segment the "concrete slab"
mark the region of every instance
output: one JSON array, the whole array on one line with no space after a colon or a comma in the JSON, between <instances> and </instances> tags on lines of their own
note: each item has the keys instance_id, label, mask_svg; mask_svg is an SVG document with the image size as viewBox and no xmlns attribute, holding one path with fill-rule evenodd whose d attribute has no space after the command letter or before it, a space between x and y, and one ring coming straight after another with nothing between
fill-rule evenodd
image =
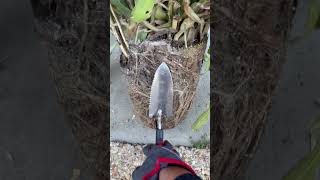
<instances>
[{"instance_id":1,"label":"concrete slab","mask_svg":"<svg viewBox=\"0 0 320 180\"><path fill-rule=\"evenodd\" d=\"M141 121L133 112L133 107L127 89L127 83L123 74L120 69L119 58L120 53L119 49L115 49L111 55L110 74L111 81L110 90L110 114L111 118L110 127L110 141L120 141L132 143L155 143L155 130L149 128L144 126ZM198 82L197 92L191 109L188 113L186 119L175 128L164 131L164 138L168 140L175 145L180 145L191 146L193 141L200 140L201 136L206 135L209 139L210 126L209 121L202 129L197 132L191 131L191 126L201 113L205 111L210 100L210 73L206 72L201 75L199 83ZM110 37L110 44L116 43L114 37Z\"/></svg>"}]
</instances>

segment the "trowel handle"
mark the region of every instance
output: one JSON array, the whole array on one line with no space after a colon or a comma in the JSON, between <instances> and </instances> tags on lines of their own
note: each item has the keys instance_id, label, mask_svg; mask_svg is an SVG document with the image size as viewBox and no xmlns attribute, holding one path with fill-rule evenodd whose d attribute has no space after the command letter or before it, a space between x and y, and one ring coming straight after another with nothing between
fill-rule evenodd
<instances>
[{"instance_id":1,"label":"trowel handle","mask_svg":"<svg viewBox=\"0 0 320 180\"><path fill-rule=\"evenodd\" d=\"M156 132L156 145L163 145L163 130L162 129L158 129L157 127Z\"/></svg>"}]
</instances>

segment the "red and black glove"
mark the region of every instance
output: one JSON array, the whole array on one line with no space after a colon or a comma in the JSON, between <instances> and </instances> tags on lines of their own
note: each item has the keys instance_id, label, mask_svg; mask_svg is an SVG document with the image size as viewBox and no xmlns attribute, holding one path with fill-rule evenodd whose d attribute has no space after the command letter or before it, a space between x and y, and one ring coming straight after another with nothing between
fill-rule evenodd
<instances>
[{"instance_id":1,"label":"red and black glove","mask_svg":"<svg viewBox=\"0 0 320 180\"><path fill-rule=\"evenodd\" d=\"M161 145L148 145L142 149L144 153L147 157L142 166L137 167L133 172L132 176L133 180L158 180L160 170L169 166L178 166L184 168L190 172L191 174L196 175L192 168L187 164L181 160L181 158L179 154L168 141L163 141L165 142Z\"/></svg>"}]
</instances>

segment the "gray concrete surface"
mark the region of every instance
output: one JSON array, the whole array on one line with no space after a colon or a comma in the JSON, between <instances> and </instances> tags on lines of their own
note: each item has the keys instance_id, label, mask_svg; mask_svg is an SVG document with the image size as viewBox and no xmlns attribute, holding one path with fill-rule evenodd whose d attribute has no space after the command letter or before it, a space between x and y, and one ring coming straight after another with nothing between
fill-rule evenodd
<instances>
[{"instance_id":1,"label":"gray concrete surface","mask_svg":"<svg viewBox=\"0 0 320 180\"><path fill-rule=\"evenodd\" d=\"M111 113L110 130L110 141L116 141L134 143L154 143L155 139L155 130L145 127L137 116L134 115L133 110L133 106L130 100L127 89L127 83L123 74L120 70L119 57L120 49L115 49L111 56L110 75L111 82L110 89L110 108ZM191 127L192 123L196 120L198 116L206 110L210 97L210 74L209 71L202 74L199 81L195 98L191 109L188 113L186 119L176 127L168 130L164 130L164 138L168 140L175 145L180 145L191 146L193 141L197 141L204 135L209 138L210 125L209 121L204 127L197 132L192 132ZM114 37L109 38L112 45L115 41Z\"/></svg>"},{"instance_id":2,"label":"gray concrete surface","mask_svg":"<svg viewBox=\"0 0 320 180\"><path fill-rule=\"evenodd\" d=\"M271 112L268 119L268 123L260 145L247 173L247 180L280 180L283 175L306 153L310 151L309 129L308 125L315 116L320 114L320 107L314 104L314 100L320 97L320 36L320 31L316 31L310 36L296 43L289 45L286 64L284 65L279 87L274 102ZM307 9L309 1L304 1L300 0L296 16L294 20L294 25L291 37L301 36L304 31L304 24L306 20Z\"/></svg>"},{"instance_id":3,"label":"gray concrete surface","mask_svg":"<svg viewBox=\"0 0 320 180\"><path fill-rule=\"evenodd\" d=\"M63 114L56 101L56 97L53 84L48 72L48 61L47 50L40 43L38 36L33 30L33 20L31 7L29 1L12 0L8 1L0 1L0 61L4 60L0 65L0 180L58 180L71 179L73 168L82 169L83 165L78 151L72 136L71 130L67 125L63 118ZM88 179L81 170L82 177L79 179Z\"/></svg>"}]
</instances>

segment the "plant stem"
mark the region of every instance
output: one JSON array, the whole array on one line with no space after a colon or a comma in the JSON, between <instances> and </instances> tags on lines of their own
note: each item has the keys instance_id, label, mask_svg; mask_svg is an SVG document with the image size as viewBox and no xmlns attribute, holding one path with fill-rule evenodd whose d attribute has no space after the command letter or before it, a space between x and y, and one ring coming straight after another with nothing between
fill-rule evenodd
<instances>
[{"instance_id":1,"label":"plant stem","mask_svg":"<svg viewBox=\"0 0 320 180\"><path fill-rule=\"evenodd\" d=\"M120 24L117 18L115 13L114 12L111 3L110 5L110 9L112 17L110 17L111 25L110 25L113 32L113 33L117 39L119 44L120 44L120 48L124 55L128 58L129 56L129 46L126 40L124 35Z\"/></svg>"},{"instance_id":2,"label":"plant stem","mask_svg":"<svg viewBox=\"0 0 320 180\"><path fill-rule=\"evenodd\" d=\"M160 29L154 26L148 22L146 21L144 21L143 24L148 28L156 32L162 31L162 29Z\"/></svg>"}]
</instances>

